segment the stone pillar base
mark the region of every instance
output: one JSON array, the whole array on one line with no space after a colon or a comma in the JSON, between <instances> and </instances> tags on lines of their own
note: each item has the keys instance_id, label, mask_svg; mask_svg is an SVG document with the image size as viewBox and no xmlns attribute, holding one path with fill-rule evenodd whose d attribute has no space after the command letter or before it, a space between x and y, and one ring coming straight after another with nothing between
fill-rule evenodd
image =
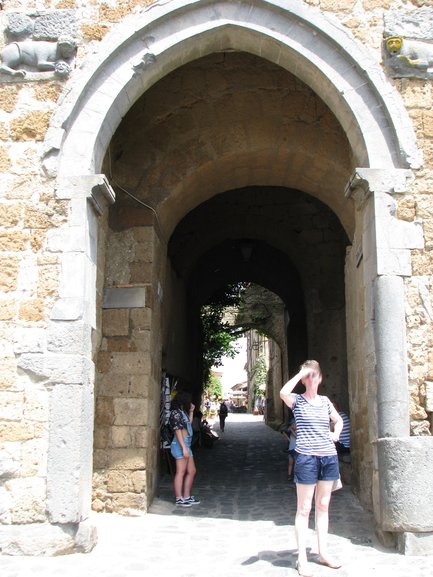
<instances>
[{"instance_id":1,"label":"stone pillar base","mask_svg":"<svg viewBox=\"0 0 433 577\"><path fill-rule=\"evenodd\" d=\"M54 524L46 523L22 525L6 525L0 526L0 551L2 555L53 556L74 553L86 553L91 551L97 543L97 534L96 529L88 520L77 524Z\"/></svg>"},{"instance_id":2,"label":"stone pillar base","mask_svg":"<svg viewBox=\"0 0 433 577\"><path fill-rule=\"evenodd\" d=\"M377 451L379 489L379 497L375 512L375 519L378 526L382 531L387 531L401 535L405 534L424 535L430 534L433 530L433 486L431 480L431 464L433 460L433 437L429 436L385 438L378 439L375 444Z\"/></svg>"},{"instance_id":3,"label":"stone pillar base","mask_svg":"<svg viewBox=\"0 0 433 577\"><path fill-rule=\"evenodd\" d=\"M418 533L404 532L399 534L397 540L397 547L399 552L405 555L412 556L428 556L432 555L433 549L433 532Z\"/></svg>"},{"instance_id":4,"label":"stone pillar base","mask_svg":"<svg viewBox=\"0 0 433 577\"><path fill-rule=\"evenodd\" d=\"M433 551L433 532L404 532L398 533L383 531L376 527L376 535L383 546L390 549L397 549L399 553L408 556L431 556Z\"/></svg>"}]
</instances>

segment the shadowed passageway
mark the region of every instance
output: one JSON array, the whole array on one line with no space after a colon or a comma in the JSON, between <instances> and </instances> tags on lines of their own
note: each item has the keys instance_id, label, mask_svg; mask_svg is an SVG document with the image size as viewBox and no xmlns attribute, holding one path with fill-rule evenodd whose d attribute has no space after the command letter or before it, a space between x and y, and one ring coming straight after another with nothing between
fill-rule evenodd
<instances>
[{"instance_id":1,"label":"shadowed passageway","mask_svg":"<svg viewBox=\"0 0 433 577\"><path fill-rule=\"evenodd\" d=\"M195 450L195 458L198 470L192 493L200 498L202 504L186 509L173 507L172 479L167 474L161 480L159 497L151 508L152 513L173 515L188 518L194 528L198 527L197 546L211 546L207 552L210 567L220 564L225 575L295 575L296 547L294 524L296 508L296 487L287 480L287 463L286 442L283 436L266 425L262 416L230 413L226 421L225 432L220 434L218 423L214 423L214 429L221 436L211 449L202 447ZM419 575L430 575L431 568L425 558L412 558L412 562L394 551L382 548L374 534L372 517L360 505L348 484L334 493L331 501L329 541L331 554L337 556L345 563L338 572L313 563L317 558L313 510L310 519L309 558L316 570L315 575L343 577L369 576L377 574L393 576L405 575L417 565ZM213 520L220 520L220 531L215 532ZM205 533L200 536L200 525Z\"/></svg>"},{"instance_id":2,"label":"shadowed passageway","mask_svg":"<svg viewBox=\"0 0 433 577\"><path fill-rule=\"evenodd\" d=\"M13 557L0 559L1 577L33 577L38 574L47 577L133 577L295 577L296 546L293 526L295 510L295 488L288 484L286 444L282 436L265 425L263 418L249 415L229 414L226 424L226 431L212 449L201 448L196 451L198 473L193 493L201 498L201 504L187 509L175 509L171 477L165 474L161 480L159 493L148 514L127 517L114 514L92 514L90 521L98 530L98 546L89 554L47 558ZM310 557L316 577L408 577L432 577L431 557L406 557L379 547L374 536L370 515L364 512L347 486L333 495L330 518L330 552L343 560L343 567L336 571L315 564L315 537L312 530L309 537Z\"/></svg>"},{"instance_id":3,"label":"shadowed passageway","mask_svg":"<svg viewBox=\"0 0 433 577\"><path fill-rule=\"evenodd\" d=\"M288 483L286 442L283 436L266 425L262 416L230 413L226 421L225 433L220 433L218 423L214 423L214 430L219 434L220 438L211 449L203 447L196 449L194 453L197 466L197 473L192 492L201 499L201 505L190 509L175 509L175 513L200 517L225 518L234 520L271 521L277 525L293 527L296 508L296 489L294 483ZM340 534L359 543L372 543L372 521L370 515L364 511L350 491L350 486L345 486L343 490L334 492L330 512L330 533ZM169 475L164 475L161 481L158 503L173 503L172 481ZM312 512L310 526L314 528L314 516ZM157 507L155 502L152 511ZM353 520L352 524L347 517Z\"/></svg>"}]
</instances>

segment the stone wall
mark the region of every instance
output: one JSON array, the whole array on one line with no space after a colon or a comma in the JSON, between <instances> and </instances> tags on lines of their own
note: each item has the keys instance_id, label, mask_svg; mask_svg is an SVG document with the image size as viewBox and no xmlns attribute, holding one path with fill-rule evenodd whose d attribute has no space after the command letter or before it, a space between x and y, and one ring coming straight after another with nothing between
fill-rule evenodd
<instances>
[{"instance_id":1,"label":"stone wall","mask_svg":"<svg viewBox=\"0 0 433 577\"><path fill-rule=\"evenodd\" d=\"M146 510L153 496L157 477L159 394L161 351L159 341L151 332L154 322L159 327L158 286L161 282L161 268L158 264L159 241L154 229L152 217L145 209L136 209L115 215L114 229L108 230L106 258L105 298L102 304L102 342L97 358L94 458L94 491L93 508L98 511L118 511Z\"/></svg>"},{"instance_id":2,"label":"stone wall","mask_svg":"<svg viewBox=\"0 0 433 577\"><path fill-rule=\"evenodd\" d=\"M375 380L370 377L374 374L374 359L370 351L373 341L371 330L367 332L368 321L371 315L370 311L371 301L368 294L368 285L364 280L364 267L367 266L363 257L358 263L360 242L365 230L361 220L357 227L359 236L355 237L353 245L347 252L345 277L346 301L346 316L348 380L351 385L349 391L349 401L351 425L351 450L352 484L362 503L368 508L372 509L372 491L373 447L372 443L377 437L377 412L375 404L377 393ZM357 217L361 219L358 212Z\"/></svg>"},{"instance_id":3,"label":"stone wall","mask_svg":"<svg viewBox=\"0 0 433 577\"><path fill-rule=\"evenodd\" d=\"M433 182L432 174L433 162L433 89L431 81L414 78L396 78L391 80L401 95L411 118L417 135L418 145L424 155L424 166L416 173L416 177L407 194L394 196L397 202L396 215L401 220L421 223L424 237L424 248L412 250L412 276L406 279L406 320L408 347L409 382L411 399L411 435L432 435L432 409L429 397L429 385L433 378L433 358L432 354L433 336L433 311L432 307L433 289ZM414 12L400 11L391 11L384 16L385 32L389 34L399 34L406 38L426 41L426 46L431 46L432 36L433 10L421 1L415 5L422 9Z\"/></svg>"},{"instance_id":4,"label":"stone wall","mask_svg":"<svg viewBox=\"0 0 433 577\"><path fill-rule=\"evenodd\" d=\"M43 1L43 11L70 10L78 45L74 69L68 80L46 75L16 79L2 75L0 88L0 347L3 368L0 378L0 478L4 483L0 490L0 521L3 525L42 523L48 520L47 507L48 446L50 423L50 405L54 399L52 373L28 362L28 355L42 356L45 363L53 345L50 339L51 313L62 289L60 249L53 244L56 232L77 217L75 202L56 194L55 174L47 161L52 147L61 145L49 129L52 116L73 85L75 76L97 50L103 37L128 15L146 8L153 2L127 0L114 3L100 1ZM151 326L159 326L161 313L158 298L163 277L163 251L157 237L149 228L130 226L123 233L109 232L105 288L127 288L119 285L145 286L146 306L103 309L101 329L97 321L94 327L102 346L97 358L96 465L95 507L99 509L142 508L154 490L161 342L149 337ZM424 165L414 172L414 180L406 194L395 193L397 218L422 224L425 246L412 250L411 271L405 278L409 373L411 400L411 429L413 435L430 435L433 406L433 275L433 104L431 79L395 78L384 68L385 72L400 94L413 122L419 147L424 153ZM382 61L382 42L386 15L394 6L383 0L352 1L314 0L307 3L342 23L370 52L378 63ZM370 390L352 391L352 402L358 407L355 425L360 432L370 430L373 408L368 409ZM9 0L0 15L0 23L5 29L10 14L16 11L32 14L41 9L41 1ZM137 251L131 260L119 260L113 271L117 247L114 238ZM422 0L405 3L401 10L407 15L428 4ZM351 381L360 386L368 377L361 371L352 373ZM364 307L363 296L353 292L360 300L352 306ZM369 448L359 457L370 461ZM403 17L402 32L410 34ZM131 410L131 398L140 410ZM358 326L355 334L362 333L364 327Z\"/></svg>"},{"instance_id":5,"label":"stone wall","mask_svg":"<svg viewBox=\"0 0 433 577\"><path fill-rule=\"evenodd\" d=\"M432 82L415 79L400 79L394 81L408 110L418 136L419 145L423 152L425 162L424 167L417 172L415 180L408 194L396 196L397 204L397 217L404 221L421 223L423 231L425 244L424 248L412 250L412 276L406 279L406 303L409 373L411 400L411 430L413 435L430 435L433 431L431 385L433 378L433 215L433 180L432 176L433 160L433 91Z\"/></svg>"},{"instance_id":6,"label":"stone wall","mask_svg":"<svg viewBox=\"0 0 433 577\"><path fill-rule=\"evenodd\" d=\"M1 84L0 97L0 187L2 191L0 210L0 261L1 265L0 286L2 297L0 304L0 346L3 370L0 379L0 443L1 479L6 482L0 490L0 519L2 523L34 523L46 520L46 484L50 390L43 377L31 371L18 370L18 364L24 355L43 353L50 349L46 334L50 311L58 295L59 287L60 263L57 253L46 249L48 233L62 226L68 218L68 202L54 198L53 183L41 174L40 159L50 118L62 89L58 82L38 84Z\"/></svg>"}]
</instances>

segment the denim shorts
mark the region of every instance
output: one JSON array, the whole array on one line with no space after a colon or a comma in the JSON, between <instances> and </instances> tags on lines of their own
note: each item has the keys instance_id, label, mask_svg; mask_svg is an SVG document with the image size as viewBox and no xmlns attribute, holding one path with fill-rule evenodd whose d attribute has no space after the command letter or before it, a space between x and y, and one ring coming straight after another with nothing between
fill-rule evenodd
<instances>
[{"instance_id":1,"label":"denim shorts","mask_svg":"<svg viewBox=\"0 0 433 577\"><path fill-rule=\"evenodd\" d=\"M338 457L337 455L323 456L307 455L298 453L296 456L294 470L294 483L314 485L319 481L334 481L340 478Z\"/></svg>"},{"instance_id":2,"label":"denim shorts","mask_svg":"<svg viewBox=\"0 0 433 577\"><path fill-rule=\"evenodd\" d=\"M184 458L183 451L182 447L181 446L175 437L172 442L170 448L172 456L177 460L180 459ZM191 449L191 443L192 437L190 436L186 436L188 437L184 437L184 440L185 444L189 451L189 456L192 457L193 455Z\"/></svg>"}]
</instances>

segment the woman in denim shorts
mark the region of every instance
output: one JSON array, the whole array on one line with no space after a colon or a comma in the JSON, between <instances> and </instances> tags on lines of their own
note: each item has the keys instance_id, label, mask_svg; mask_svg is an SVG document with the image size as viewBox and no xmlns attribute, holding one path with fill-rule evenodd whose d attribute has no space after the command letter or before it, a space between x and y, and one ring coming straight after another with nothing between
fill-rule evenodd
<instances>
[{"instance_id":1,"label":"woman in denim shorts","mask_svg":"<svg viewBox=\"0 0 433 577\"><path fill-rule=\"evenodd\" d=\"M318 395L318 388L322 380L322 375L319 363L313 360L308 360L303 363L298 373L287 382L280 391L280 395L285 404L292 410L296 423L296 458L293 478L297 488L297 509L295 521L295 529L298 548L298 559L296 565L299 575L303 577L312 577L312 572L307 561L306 545L309 518L313 497L315 494L316 528L318 544L319 563L331 568L340 568L341 564L329 556L327 550L327 539L329 519L328 511L331 495L334 485L340 478L338 460L335 443L339 438L343 424L341 417L327 397ZM293 390L300 380L307 390L302 394L292 394ZM330 421L334 422L334 430L330 432Z\"/></svg>"},{"instance_id":2,"label":"woman in denim shorts","mask_svg":"<svg viewBox=\"0 0 433 577\"><path fill-rule=\"evenodd\" d=\"M196 473L196 469L191 447L192 436L193 436L192 424L193 415L195 406L191 403L191 396L188 392L179 391L172 401L169 422L170 426L174 433L174 436L170 446L170 450L172 455L176 461L176 471L174 480L175 502L177 506L188 507L201 503L198 499L191 495L191 488Z\"/></svg>"}]
</instances>

